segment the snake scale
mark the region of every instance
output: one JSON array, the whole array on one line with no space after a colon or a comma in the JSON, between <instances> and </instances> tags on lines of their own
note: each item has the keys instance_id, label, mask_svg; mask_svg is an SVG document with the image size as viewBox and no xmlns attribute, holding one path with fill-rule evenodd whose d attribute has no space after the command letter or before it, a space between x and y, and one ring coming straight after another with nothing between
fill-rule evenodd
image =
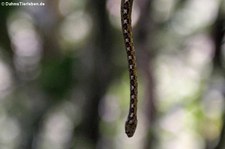
<instances>
[{"instance_id":1,"label":"snake scale","mask_svg":"<svg viewBox=\"0 0 225 149\"><path fill-rule=\"evenodd\" d=\"M132 10L133 0L121 0L121 22L123 35L125 47L126 48L128 64L129 73L130 81L130 104L129 111L126 123L125 124L125 133L126 133L128 137L132 137L134 134L136 129L137 123L137 97L138 91L137 74L137 70L136 57L133 40L131 21L131 16Z\"/></svg>"}]
</instances>

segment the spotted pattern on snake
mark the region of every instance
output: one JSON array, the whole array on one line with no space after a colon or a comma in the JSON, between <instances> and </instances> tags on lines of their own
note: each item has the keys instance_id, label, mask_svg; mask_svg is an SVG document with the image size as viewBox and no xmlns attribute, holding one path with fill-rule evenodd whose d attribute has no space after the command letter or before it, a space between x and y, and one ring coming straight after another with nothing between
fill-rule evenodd
<instances>
[{"instance_id":1,"label":"spotted pattern on snake","mask_svg":"<svg viewBox=\"0 0 225 149\"><path fill-rule=\"evenodd\" d=\"M130 81L130 104L128 116L127 120L125 124L125 133L126 133L128 137L132 137L134 134L136 129L137 123L137 95L138 91L137 74L136 58L133 40L132 30L131 21L131 17L133 0L121 0L121 21L122 29L124 40L124 42L127 54L128 65Z\"/></svg>"}]
</instances>

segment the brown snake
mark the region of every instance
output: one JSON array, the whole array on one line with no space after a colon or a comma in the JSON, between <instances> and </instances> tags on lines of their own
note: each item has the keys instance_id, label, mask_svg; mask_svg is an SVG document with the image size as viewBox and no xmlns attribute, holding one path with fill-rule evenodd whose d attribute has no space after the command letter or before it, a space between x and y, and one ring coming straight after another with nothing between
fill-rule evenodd
<instances>
[{"instance_id":1,"label":"brown snake","mask_svg":"<svg viewBox=\"0 0 225 149\"><path fill-rule=\"evenodd\" d=\"M125 131L128 137L132 137L134 134L136 129L137 123L137 96L138 92L137 90L138 86L137 79L137 68L135 51L133 41L132 29L131 24L131 17L133 0L121 0L121 19L122 29L124 40L124 42L127 54L128 64L129 73L130 81L130 106L127 120L125 124Z\"/></svg>"}]
</instances>

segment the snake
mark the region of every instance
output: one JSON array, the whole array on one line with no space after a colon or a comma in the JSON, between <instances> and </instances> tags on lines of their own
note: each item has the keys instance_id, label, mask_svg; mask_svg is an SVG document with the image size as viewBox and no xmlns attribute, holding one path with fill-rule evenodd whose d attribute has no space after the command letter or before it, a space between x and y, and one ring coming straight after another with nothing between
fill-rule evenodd
<instances>
[{"instance_id":1,"label":"snake","mask_svg":"<svg viewBox=\"0 0 225 149\"><path fill-rule=\"evenodd\" d=\"M133 0L121 0L121 12L120 10L121 16L121 22L123 37L125 47L127 56L128 66L130 82L130 102L128 115L127 119L125 123L125 133L126 133L128 137L132 137L134 135L137 125L137 104L138 100L137 98L138 92L137 73L137 68L136 57L133 39L133 33L131 24L132 22L131 18L132 10Z\"/></svg>"}]
</instances>

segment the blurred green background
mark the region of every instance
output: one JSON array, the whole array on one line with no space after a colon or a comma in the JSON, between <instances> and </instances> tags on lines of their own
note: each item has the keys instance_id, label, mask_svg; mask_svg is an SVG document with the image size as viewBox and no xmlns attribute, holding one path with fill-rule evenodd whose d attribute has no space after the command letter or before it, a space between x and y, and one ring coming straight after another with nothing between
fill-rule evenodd
<instances>
[{"instance_id":1,"label":"blurred green background","mask_svg":"<svg viewBox=\"0 0 225 149\"><path fill-rule=\"evenodd\" d=\"M129 101L129 82L126 55L123 43L120 22L120 0L26 0L0 1L12 3L25 2L43 2L45 6L0 6L0 149L225 149L225 103L224 99L225 93L225 58L224 38L225 2L221 0L134 0L133 15L132 13L135 47L137 52L139 89L138 116L138 125L134 137L128 139L123 128L128 113Z\"/></svg>"}]
</instances>

